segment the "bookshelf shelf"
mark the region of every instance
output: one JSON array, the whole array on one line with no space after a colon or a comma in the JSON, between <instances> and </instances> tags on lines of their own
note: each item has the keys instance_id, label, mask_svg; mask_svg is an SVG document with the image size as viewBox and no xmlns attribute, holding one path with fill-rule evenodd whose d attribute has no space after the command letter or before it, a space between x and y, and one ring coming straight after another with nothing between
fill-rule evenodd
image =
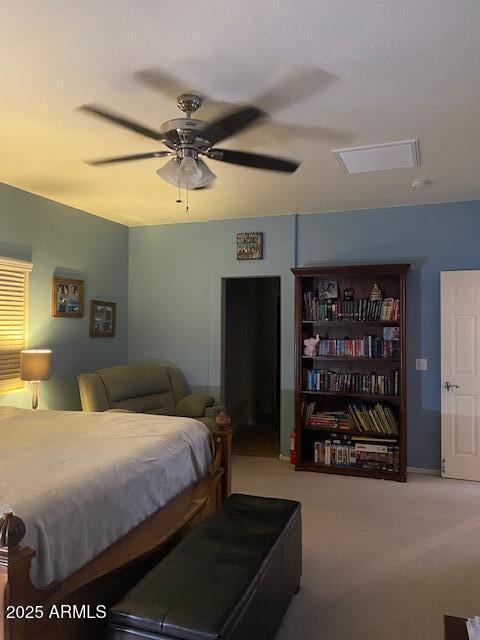
<instances>
[{"instance_id":1,"label":"bookshelf shelf","mask_svg":"<svg viewBox=\"0 0 480 640\"><path fill-rule=\"evenodd\" d=\"M323 327L333 327L353 325L358 326L372 325L381 326L398 326L400 321L388 321L366 320L362 321L358 320L327 321L317 320L302 320L302 324L307 324L320 325Z\"/></svg>"},{"instance_id":2,"label":"bookshelf shelf","mask_svg":"<svg viewBox=\"0 0 480 640\"><path fill-rule=\"evenodd\" d=\"M406 481L406 424L405 357L406 333L405 313L407 264L292 268L295 278L295 397L296 407L295 426L296 470ZM363 355L304 355L304 340L314 338L318 333L321 342L311 342L320 353L354 353ZM315 416L320 424L332 422L335 427L306 424L310 416ZM378 392L333 391L329 389L343 387ZM344 313L357 318L338 319ZM398 434L387 433L398 428ZM390 355L395 357L369 357ZM373 289L377 295L371 296Z\"/></svg>"},{"instance_id":3,"label":"bookshelf shelf","mask_svg":"<svg viewBox=\"0 0 480 640\"><path fill-rule=\"evenodd\" d=\"M307 390L302 390L302 394L308 395L327 396L341 396L361 399L378 401L399 402L401 396L378 394L374 394L354 392L338 391L329 391Z\"/></svg>"},{"instance_id":4,"label":"bookshelf shelf","mask_svg":"<svg viewBox=\"0 0 480 640\"><path fill-rule=\"evenodd\" d=\"M316 359L338 361L349 361L372 362L384 362L396 364L400 363L398 359L388 358L373 358L361 356L356 357L346 356L325 356L321 355L309 356L302 355L302 359Z\"/></svg>"},{"instance_id":5,"label":"bookshelf shelf","mask_svg":"<svg viewBox=\"0 0 480 640\"><path fill-rule=\"evenodd\" d=\"M308 425L304 425L303 429L310 431L318 432L323 433L333 433L346 434L355 438L360 437L362 438L379 440L384 439L389 439L394 440L398 439L398 434L389 434L373 432L361 432L354 430L339 429L323 427L313 427Z\"/></svg>"}]
</instances>

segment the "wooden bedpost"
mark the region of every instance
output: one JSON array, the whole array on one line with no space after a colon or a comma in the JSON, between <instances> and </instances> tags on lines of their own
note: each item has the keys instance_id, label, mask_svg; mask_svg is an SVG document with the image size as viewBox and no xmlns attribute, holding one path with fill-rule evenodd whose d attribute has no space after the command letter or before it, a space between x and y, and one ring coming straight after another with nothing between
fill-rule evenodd
<instances>
[{"instance_id":1,"label":"wooden bedpost","mask_svg":"<svg viewBox=\"0 0 480 640\"><path fill-rule=\"evenodd\" d=\"M216 418L217 431L214 434L216 446L221 450L221 465L224 471L221 482L219 501L221 505L231 493L231 477L232 455L232 430L230 429L231 419L223 410Z\"/></svg>"},{"instance_id":2,"label":"wooden bedpost","mask_svg":"<svg viewBox=\"0 0 480 640\"><path fill-rule=\"evenodd\" d=\"M29 575L31 562L35 555L35 551L20 544L25 534L25 525L22 519L12 513L6 513L0 520L0 609L1 613L0 628L0 640L14 640L26 638L25 627L25 620L20 619L6 620L6 606L29 602L31 584Z\"/></svg>"}]
</instances>

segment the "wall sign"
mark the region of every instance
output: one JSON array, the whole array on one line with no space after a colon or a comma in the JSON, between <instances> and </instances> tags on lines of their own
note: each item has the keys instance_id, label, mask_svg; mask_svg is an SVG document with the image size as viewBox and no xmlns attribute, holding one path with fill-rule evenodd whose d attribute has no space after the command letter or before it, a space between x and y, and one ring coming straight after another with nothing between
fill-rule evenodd
<instances>
[{"instance_id":1,"label":"wall sign","mask_svg":"<svg viewBox=\"0 0 480 640\"><path fill-rule=\"evenodd\" d=\"M263 259L263 232L251 232L247 233L237 233L237 260L259 260Z\"/></svg>"}]
</instances>

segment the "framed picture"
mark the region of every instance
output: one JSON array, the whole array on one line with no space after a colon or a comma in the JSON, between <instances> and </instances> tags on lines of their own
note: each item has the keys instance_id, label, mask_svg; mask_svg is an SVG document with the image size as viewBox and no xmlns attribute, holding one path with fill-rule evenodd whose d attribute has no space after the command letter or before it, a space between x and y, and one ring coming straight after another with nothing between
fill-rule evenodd
<instances>
[{"instance_id":1,"label":"framed picture","mask_svg":"<svg viewBox=\"0 0 480 640\"><path fill-rule=\"evenodd\" d=\"M237 233L237 260L259 260L263 259L263 232L252 232L248 233Z\"/></svg>"},{"instance_id":2,"label":"framed picture","mask_svg":"<svg viewBox=\"0 0 480 640\"><path fill-rule=\"evenodd\" d=\"M116 303L96 300L91 300L90 305L90 337L114 337L116 329Z\"/></svg>"},{"instance_id":3,"label":"framed picture","mask_svg":"<svg viewBox=\"0 0 480 640\"><path fill-rule=\"evenodd\" d=\"M83 317L84 281L68 278L64 278L53 276L52 287L52 315L55 317L64 317L79 318Z\"/></svg>"},{"instance_id":4,"label":"framed picture","mask_svg":"<svg viewBox=\"0 0 480 640\"><path fill-rule=\"evenodd\" d=\"M323 280L319 282L318 289L320 299L334 299L338 298L338 284L336 280Z\"/></svg>"}]
</instances>

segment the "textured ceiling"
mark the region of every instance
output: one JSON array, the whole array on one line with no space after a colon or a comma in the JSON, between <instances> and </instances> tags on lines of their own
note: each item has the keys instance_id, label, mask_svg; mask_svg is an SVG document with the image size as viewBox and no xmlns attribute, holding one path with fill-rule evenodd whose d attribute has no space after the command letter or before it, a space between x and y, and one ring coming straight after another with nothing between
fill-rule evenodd
<instances>
[{"instance_id":1,"label":"textured ceiling","mask_svg":"<svg viewBox=\"0 0 480 640\"><path fill-rule=\"evenodd\" d=\"M3 4L0 28L2 98L0 102L0 181L128 225L348 209L480 198L480 37L480 3L476 0L362 0L221 0L129 0L20 0ZM207 161L218 177L214 188L191 194L189 217L176 201L177 192L153 173L165 160L156 159L98 168L85 165L85 159L155 150L159 144L74 110L83 103L98 102L154 127L181 113L175 107L174 88L166 85L157 90L140 81L136 72L153 67L177 77L185 87L198 88L222 102L248 102L256 97L273 107L265 88L284 86L273 122L223 142L221 146L303 160L301 168L291 177ZM422 167L345 177L330 151L334 148L386 142L415 137L420 138ZM414 190L409 186L416 177L433 181L427 189ZM208 105L202 115L209 118L219 109Z\"/></svg>"}]
</instances>

